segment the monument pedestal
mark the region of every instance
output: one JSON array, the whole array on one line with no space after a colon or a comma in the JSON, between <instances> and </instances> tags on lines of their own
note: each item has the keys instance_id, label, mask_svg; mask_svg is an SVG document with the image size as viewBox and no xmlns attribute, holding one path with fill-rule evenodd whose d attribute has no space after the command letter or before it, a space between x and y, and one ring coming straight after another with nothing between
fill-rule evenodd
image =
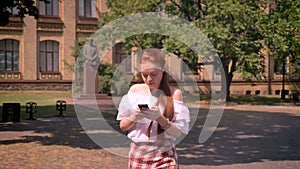
<instances>
[{"instance_id":1,"label":"monument pedestal","mask_svg":"<svg viewBox=\"0 0 300 169\"><path fill-rule=\"evenodd\" d=\"M86 95L93 95L98 94L99 82L98 70L96 66L95 67L92 63L86 62L84 62L84 71L83 88L83 94Z\"/></svg>"}]
</instances>

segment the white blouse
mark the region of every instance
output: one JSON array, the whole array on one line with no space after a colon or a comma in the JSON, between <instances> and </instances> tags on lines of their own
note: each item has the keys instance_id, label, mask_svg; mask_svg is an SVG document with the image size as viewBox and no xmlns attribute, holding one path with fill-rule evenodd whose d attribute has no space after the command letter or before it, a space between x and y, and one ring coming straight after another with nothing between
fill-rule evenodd
<instances>
[{"instance_id":1,"label":"white blouse","mask_svg":"<svg viewBox=\"0 0 300 169\"><path fill-rule=\"evenodd\" d=\"M119 105L118 111L117 120L121 120L130 116L137 108L139 104L148 104L151 108L156 102L156 98L147 94L142 93L138 93L129 91L126 95L123 96L121 101ZM147 133L148 128L151 120L146 118L144 118L138 121L137 121L135 126L127 135L132 141L137 142L155 142L157 137L157 122L154 120L150 132L150 138L148 138ZM188 134L189 128L190 116L188 108L184 105L182 101L174 100L174 116L171 122L184 134ZM164 131L165 137L174 140L177 138L171 136ZM162 111L164 106L158 105L158 108Z\"/></svg>"}]
</instances>

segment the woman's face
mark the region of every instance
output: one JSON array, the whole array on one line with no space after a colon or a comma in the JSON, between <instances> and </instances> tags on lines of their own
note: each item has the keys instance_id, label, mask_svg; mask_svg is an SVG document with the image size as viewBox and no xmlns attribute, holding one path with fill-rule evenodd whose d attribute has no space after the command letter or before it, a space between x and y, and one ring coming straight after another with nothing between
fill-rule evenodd
<instances>
[{"instance_id":1,"label":"woman's face","mask_svg":"<svg viewBox=\"0 0 300 169\"><path fill-rule=\"evenodd\" d=\"M150 90L157 89L159 88L161 80L162 80L163 72L163 70L159 69L152 68L149 68L141 70L141 75L143 80L145 84L147 84Z\"/></svg>"}]
</instances>

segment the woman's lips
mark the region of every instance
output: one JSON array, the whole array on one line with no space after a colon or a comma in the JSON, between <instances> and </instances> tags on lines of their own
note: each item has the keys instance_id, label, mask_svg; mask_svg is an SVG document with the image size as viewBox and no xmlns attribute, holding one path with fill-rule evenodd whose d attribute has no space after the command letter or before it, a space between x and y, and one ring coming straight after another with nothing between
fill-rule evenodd
<instances>
[{"instance_id":1,"label":"woman's lips","mask_svg":"<svg viewBox=\"0 0 300 169\"><path fill-rule=\"evenodd\" d=\"M149 87L155 87L155 83L150 83L152 84L148 84Z\"/></svg>"}]
</instances>

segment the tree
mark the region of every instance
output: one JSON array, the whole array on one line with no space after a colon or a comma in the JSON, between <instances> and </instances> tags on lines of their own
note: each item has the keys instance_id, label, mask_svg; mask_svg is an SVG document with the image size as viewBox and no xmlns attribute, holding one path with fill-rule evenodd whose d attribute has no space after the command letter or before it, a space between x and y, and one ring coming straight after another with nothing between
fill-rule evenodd
<instances>
[{"instance_id":1,"label":"tree","mask_svg":"<svg viewBox=\"0 0 300 169\"><path fill-rule=\"evenodd\" d=\"M230 86L235 72L240 72L245 80L251 80L252 78L261 79L264 72L264 58L260 54L261 45L260 41L261 37L256 27L258 8L256 5L248 2L230 1L212 1L205 3L199 3L202 2L197 0L198 4L194 4L203 11L193 16L190 13L188 18L192 18L197 26L204 31L216 49L222 63L224 69L226 84L227 82L226 89L221 89L227 91L226 100L230 100Z\"/></svg>"},{"instance_id":2,"label":"tree","mask_svg":"<svg viewBox=\"0 0 300 169\"><path fill-rule=\"evenodd\" d=\"M139 1L135 0L131 1L125 0L121 0L117 1L113 0L107 0L106 5L109 10L109 12L103 13L101 15L101 21L100 26L102 26L120 17L122 17L133 13L142 12L149 12L154 11L159 8L160 3L158 2L160 1L150 0ZM147 47L161 47L161 41L164 39L161 35L146 34L144 35L139 35L127 38L126 40L125 47L129 53L127 54L130 54L132 47L146 48Z\"/></svg>"},{"instance_id":3,"label":"tree","mask_svg":"<svg viewBox=\"0 0 300 169\"><path fill-rule=\"evenodd\" d=\"M262 19L264 15L261 8L266 5L266 1L254 1L249 0L245 1L223 0L216 1L194 0L170 0L168 3L149 0L141 1L118 1L108 0L108 7L111 11L103 15L102 25L116 18L136 12L159 11L163 11L169 14L184 18L192 24L200 28L207 36L215 48L219 56L223 66L225 74L224 80L227 84L227 88L221 90L227 91L226 100L230 100L230 86L235 72L240 72L245 80L249 81L253 79L263 80L265 71L265 57L262 52L263 48L263 41L265 37L265 33L260 30L266 20ZM156 47L161 47L173 52L182 58L187 57L191 63L197 62L197 56L188 47L172 38L168 37L153 35L140 35L128 38L125 41L126 46L131 47L135 45L141 47L149 46ZM299 55L294 53L294 57L296 60ZM288 9L289 6L282 6L282 8ZM282 33L285 31L281 29L280 32ZM287 47L291 44L285 44Z\"/></svg>"},{"instance_id":4,"label":"tree","mask_svg":"<svg viewBox=\"0 0 300 169\"><path fill-rule=\"evenodd\" d=\"M291 76L299 74L300 58L300 50L299 52L300 44L300 2L298 1L274 0L270 0L266 3L265 12L261 14L258 24L259 29L264 38L264 42L270 50L270 54L278 63L282 65L282 72L283 76L282 81L282 87L281 98L285 100L285 86L284 88L286 73L286 69L287 65L290 67L294 67L294 68L290 75ZM288 65L287 61L289 60L289 65Z\"/></svg>"},{"instance_id":5,"label":"tree","mask_svg":"<svg viewBox=\"0 0 300 169\"><path fill-rule=\"evenodd\" d=\"M9 22L9 18L13 16L17 16L18 17L22 20L26 15L33 16L36 18L34 19L38 19L39 15L39 13L38 9L34 3L34 0L2 0L0 4L0 26L6 26ZM46 3L49 1L47 0L38 0L41 2Z\"/></svg>"},{"instance_id":6,"label":"tree","mask_svg":"<svg viewBox=\"0 0 300 169\"><path fill-rule=\"evenodd\" d=\"M84 78L83 71L83 65L85 61L85 57L83 55L83 46L86 44L87 40L85 40L77 42L76 46L74 47L73 48L72 56L75 58L76 62L76 64L74 65L67 62L65 62L67 69L75 73L74 80L73 89L73 93L77 94L81 94L83 91L83 82Z\"/></svg>"},{"instance_id":7,"label":"tree","mask_svg":"<svg viewBox=\"0 0 300 169\"><path fill-rule=\"evenodd\" d=\"M131 54L131 50L133 47L137 47L141 49L149 48L153 47L162 49L167 51L172 52L181 58L188 58L187 63L190 67L193 70L197 69L198 65L197 66L198 57L187 45L173 38L163 35L158 34L146 33L147 34L138 35L126 38L125 41L125 48L129 55ZM162 2L155 0L134 1L120 0L122 1L106 0L107 6L110 10L106 13L102 13L101 21L100 26L102 26L113 20L123 16L126 16L133 13L142 12L158 12L162 11L171 10L171 7Z\"/></svg>"}]
</instances>

